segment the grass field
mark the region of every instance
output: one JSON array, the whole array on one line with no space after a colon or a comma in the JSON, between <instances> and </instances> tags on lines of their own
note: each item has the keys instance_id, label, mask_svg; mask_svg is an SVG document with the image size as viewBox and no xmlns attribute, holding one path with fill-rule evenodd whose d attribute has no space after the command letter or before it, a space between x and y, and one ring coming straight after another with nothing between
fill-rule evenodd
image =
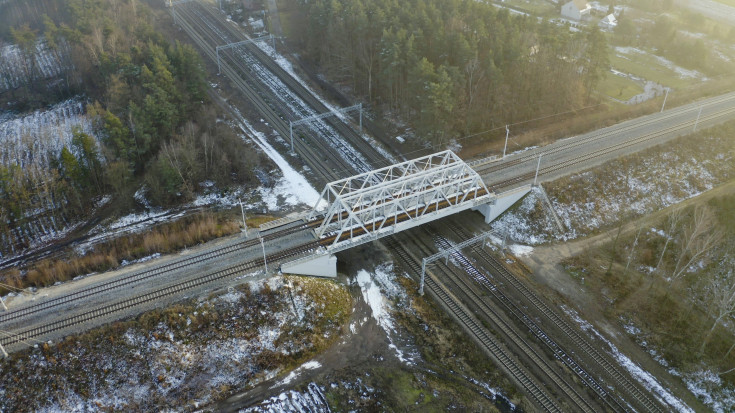
<instances>
[{"instance_id":1,"label":"grass field","mask_svg":"<svg viewBox=\"0 0 735 413\"><path fill-rule=\"evenodd\" d=\"M532 14L541 16L544 15L555 15L556 13L555 7L551 4L545 1L533 0L506 0L504 3L511 6L527 11Z\"/></svg>"},{"instance_id":2,"label":"grass field","mask_svg":"<svg viewBox=\"0 0 735 413\"><path fill-rule=\"evenodd\" d=\"M661 64L652 56L645 54L634 54L626 54L624 58L613 53L610 57L611 66L617 70L626 73L630 73L642 78L656 82L668 87L676 88L683 88L700 83L700 80L693 78L683 78L673 70Z\"/></svg>"},{"instance_id":3,"label":"grass field","mask_svg":"<svg viewBox=\"0 0 735 413\"><path fill-rule=\"evenodd\" d=\"M608 73L606 77L598 86L599 91L603 94L622 101L626 101L634 96L643 92L643 87L637 83L629 79L609 73Z\"/></svg>"},{"instance_id":4,"label":"grass field","mask_svg":"<svg viewBox=\"0 0 735 413\"><path fill-rule=\"evenodd\" d=\"M735 7L735 0L715 0L715 1L720 3L723 4L733 7Z\"/></svg>"}]
</instances>

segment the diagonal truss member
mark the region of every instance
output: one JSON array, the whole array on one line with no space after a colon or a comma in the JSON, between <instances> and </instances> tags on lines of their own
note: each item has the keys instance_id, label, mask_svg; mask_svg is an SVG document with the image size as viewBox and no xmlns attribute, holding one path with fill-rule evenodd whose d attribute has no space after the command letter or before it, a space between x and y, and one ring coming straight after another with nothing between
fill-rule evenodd
<instances>
[{"instance_id":1,"label":"diagonal truss member","mask_svg":"<svg viewBox=\"0 0 735 413\"><path fill-rule=\"evenodd\" d=\"M291 152L294 152L293 127L296 126L313 122L313 121L322 119L331 116L335 116L340 113L343 114L350 112L350 111L359 110L359 121L360 133L362 133L362 103L355 105L331 111L303 118L299 120L289 122L290 130Z\"/></svg>"},{"instance_id":2,"label":"diagonal truss member","mask_svg":"<svg viewBox=\"0 0 735 413\"><path fill-rule=\"evenodd\" d=\"M271 34L260 37L236 42L235 42L215 47L218 67L218 74L222 73L221 72L221 64L219 52L226 49L233 48L244 45L257 42L263 40L271 40L272 47L275 52L275 37Z\"/></svg>"},{"instance_id":3,"label":"diagonal truss member","mask_svg":"<svg viewBox=\"0 0 735 413\"><path fill-rule=\"evenodd\" d=\"M479 175L454 153L448 150L351 177L327 184L320 197L328 203L321 225L314 232L331 254L400 231L490 202L494 199ZM315 207L308 218L313 219L321 214Z\"/></svg>"},{"instance_id":4,"label":"diagonal truss member","mask_svg":"<svg viewBox=\"0 0 735 413\"><path fill-rule=\"evenodd\" d=\"M448 261L449 256L469 246L483 241L497 235L494 231L489 231L464 241L449 248L441 251L428 257L422 258L422 265L419 291L420 295L424 295L424 284L426 268L427 264L431 264L431 263L441 259L445 259L445 265Z\"/></svg>"}]
</instances>

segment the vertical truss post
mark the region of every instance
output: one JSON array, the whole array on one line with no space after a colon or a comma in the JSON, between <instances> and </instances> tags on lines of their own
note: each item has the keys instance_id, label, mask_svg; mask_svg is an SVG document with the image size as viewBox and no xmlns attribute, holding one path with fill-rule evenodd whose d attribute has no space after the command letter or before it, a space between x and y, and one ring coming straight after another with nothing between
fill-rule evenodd
<instances>
[{"instance_id":1,"label":"vertical truss post","mask_svg":"<svg viewBox=\"0 0 735 413\"><path fill-rule=\"evenodd\" d=\"M363 130L363 126L362 122L363 116L363 110L362 103L360 103L359 106L359 120L360 134L362 134Z\"/></svg>"},{"instance_id":2,"label":"vertical truss post","mask_svg":"<svg viewBox=\"0 0 735 413\"><path fill-rule=\"evenodd\" d=\"M534 181L533 187L537 185L537 179L539 171L542 154L540 155L539 156L536 171Z\"/></svg>"},{"instance_id":3,"label":"vertical truss post","mask_svg":"<svg viewBox=\"0 0 735 413\"><path fill-rule=\"evenodd\" d=\"M666 102L668 97L669 92L669 88L667 88L666 91L665 99L664 99L661 110L660 112L662 113L664 111Z\"/></svg>"},{"instance_id":4,"label":"vertical truss post","mask_svg":"<svg viewBox=\"0 0 735 413\"><path fill-rule=\"evenodd\" d=\"M221 63L219 54L220 48L218 45L216 48L216 54L218 69L218 75L221 74Z\"/></svg>"},{"instance_id":5,"label":"vertical truss post","mask_svg":"<svg viewBox=\"0 0 735 413\"><path fill-rule=\"evenodd\" d=\"M8 357L8 354L2 345L0 343L0 351L2 351L3 357L6 358Z\"/></svg>"},{"instance_id":6,"label":"vertical truss post","mask_svg":"<svg viewBox=\"0 0 735 413\"><path fill-rule=\"evenodd\" d=\"M509 129L508 125L505 126L506 132L505 143L503 151L503 160L506 156L506 151L508 142L509 134Z\"/></svg>"},{"instance_id":7,"label":"vertical truss post","mask_svg":"<svg viewBox=\"0 0 735 413\"><path fill-rule=\"evenodd\" d=\"M703 107L700 107L697 118L695 122L693 131L696 131L697 129L698 124L702 111Z\"/></svg>"}]
</instances>

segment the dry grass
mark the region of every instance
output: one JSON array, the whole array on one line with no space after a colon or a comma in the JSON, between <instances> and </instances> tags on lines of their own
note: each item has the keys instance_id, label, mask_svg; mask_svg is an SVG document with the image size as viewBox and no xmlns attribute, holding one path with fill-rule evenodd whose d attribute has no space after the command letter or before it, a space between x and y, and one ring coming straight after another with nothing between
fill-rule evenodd
<instances>
[{"instance_id":1,"label":"dry grass","mask_svg":"<svg viewBox=\"0 0 735 413\"><path fill-rule=\"evenodd\" d=\"M130 261L157 253L165 254L239 232L241 227L238 221L220 218L212 214L204 213L160 226L146 233L127 235L97 246L84 256L74 255L66 259L48 259L40 261L25 269L25 275L18 269L11 269L0 273L0 282L15 288L42 287L69 280L80 275L109 270L118 267L123 260ZM10 289L0 286L0 294L6 294Z\"/></svg>"},{"instance_id":2,"label":"dry grass","mask_svg":"<svg viewBox=\"0 0 735 413\"><path fill-rule=\"evenodd\" d=\"M646 225L640 236L636 253L627 269L630 247L634 243L635 233L625 235L619 240L616 248L612 248L612 242L586 251L580 255L567 260L565 264L573 276L580 279L584 278L583 284L597 296L607 316L612 319L631 323L643 331L635 339L647 342L646 347L656 349L672 366L685 372L700 369L703 362L715 371L728 371L735 368L735 352L727 352L735 340L735 335L731 329L718 325L703 351L701 345L713 323L713 318L702 295L701 289L706 277L711 277L707 267L695 274L690 274L672 282L666 276L671 272L664 269L672 266L676 258L676 254L666 254L660 266L664 273L649 273L647 268L657 267L664 243L664 237L648 230ZM711 208L718 208L718 226L731 234L735 223L734 215L729 208L735 198L735 194L710 199L700 198L698 204L708 203ZM735 384L735 373L721 375L722 380L730 385ZM649 223L653 228L666 228L665 217ZM678 248L675 242L670 242L667 251L671 253ZM694 207L690 206L687 210L689 215ZM733 242L730 238L722 243ZM718 265L716 260L712 265Z\"/></svg>"}]
</instances>

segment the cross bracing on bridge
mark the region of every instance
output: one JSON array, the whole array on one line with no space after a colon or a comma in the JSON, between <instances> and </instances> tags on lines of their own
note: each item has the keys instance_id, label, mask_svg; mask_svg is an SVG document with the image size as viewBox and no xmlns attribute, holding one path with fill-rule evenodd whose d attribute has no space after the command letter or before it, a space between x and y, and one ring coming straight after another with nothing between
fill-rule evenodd
<instances>
[{"instance_id":1,"label":"cross bracing on bridge","mask_svg":"<svg viewBox=\"0 0 735 413\"><path fill-rule=\"evenodd\" d=\"M321 224L315 231L317 238L325 240L327 252L333 253L458 212L493 201L493 197L478 174L453 152L448 150L340 180L327 184L321 195L328 205ZM308 218L312 219L323 213L317 210L318 202Z\"/></svg>"}]
</instances>

